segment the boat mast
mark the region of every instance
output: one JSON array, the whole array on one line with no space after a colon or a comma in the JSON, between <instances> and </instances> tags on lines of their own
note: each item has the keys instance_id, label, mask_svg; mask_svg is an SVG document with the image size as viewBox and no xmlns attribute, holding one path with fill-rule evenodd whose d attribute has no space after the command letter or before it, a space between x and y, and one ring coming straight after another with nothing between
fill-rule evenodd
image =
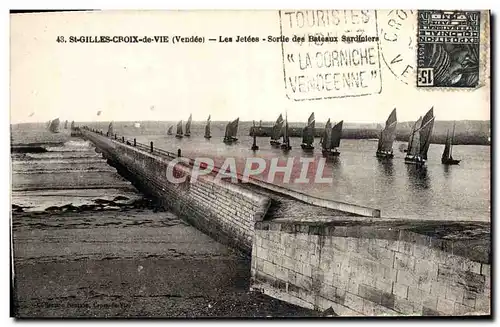
<instances>
[{"instance_id":1,"label":"boat mast","mask_svg":"<svg viewBox=\"0 0 500 327\"><path fill-rule=\"evenodd\" d=\"M255 120L253 120L253 134L252 132L253 136L253 148L257 147L256 146L256 134L255 130L256 128L255 124Z\"/></svg>"},{"instance_id":2,"label":"boat mast","mask_svg":"<svg viewBox=\"0 0 500 327\"><path fill-rule=\"evenodd\" d=\"M289 141L288 128L288 124L287 113L286 111L285 125L284 138L284 142L287 146L288 149L289 146Z\"/></svg>"},{"instance_id":3,"label":"boat mast","mask_svg":"<svg viewBox=\"0 0 500 327\"><path fill-rule=\"evenodd\" d=\"M452 151L454 140L455 127L455 123L454 121L452 135L450 145L450 158L452 158Z\"/></svg>"}]
</instances>

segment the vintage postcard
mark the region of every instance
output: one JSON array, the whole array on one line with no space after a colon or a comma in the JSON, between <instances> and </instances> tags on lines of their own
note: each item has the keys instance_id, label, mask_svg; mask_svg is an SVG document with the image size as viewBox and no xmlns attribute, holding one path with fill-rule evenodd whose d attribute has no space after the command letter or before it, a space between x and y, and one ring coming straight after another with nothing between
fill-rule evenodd
<instances>
[{"instance_id":1,"label":"vintage postcard","mask_svg":"<svg viewBox=\"0 0 500 327\"><path fill-rule=\"evenodd\" d=\"M10 12L10 73L12 317L20 318L95 318L306 317L453 316L491 318L491 143L490 12L486 10L319 10L229 11L117 11Z\"/></svg>"}]
</instances>

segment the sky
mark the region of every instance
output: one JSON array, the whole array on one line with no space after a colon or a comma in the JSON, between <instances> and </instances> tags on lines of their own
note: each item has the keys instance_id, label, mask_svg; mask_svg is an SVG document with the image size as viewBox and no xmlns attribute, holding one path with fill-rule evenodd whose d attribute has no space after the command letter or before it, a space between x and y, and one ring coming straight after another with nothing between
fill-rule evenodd
<instances>
[{"instance_id":1,"label":"sky","mask_svg":"<svg viewBox=\"0 0 500 327\"><path fill-rule=\"evenodd\" d=\"M407 64L416 64L416 50L409 41L415 33L415 13L406 13L398 31L401 42L376 42L360 44L339 43L310 48L287 42L284 47L279 42L237 43L206 42L202 43L70 43L69 36L170 36L198 36L208 38L247 36L265 37L306 33L332 33L339 36L357 34L352 31L361 26L366 34L375 36L392 35L390 21L395 12L323 12L320 17L319 12L281 14L277 11L107 11L101 12L48 13L11 15L11 123L42 122L58 117L62 120L95 121L184 120L192 113L194 120L204 121L210 113L213 121L234 119L274 121L280 113L287 113L290 121L306 121L310 113L315 111L316 121L343 120L351 122L383 122L393 108L397 108L399 121L415 120L433 106L436 120L490 120L490 106L489 78L482 74L482 87L474 90L439 90L419 89L414 84L415 76L408 71L402 75ZM292 92L293 80L302 74L309 76L338 73L336 83L343 84L342 76L364 76L365 86L358 88L341 87L333 92L308 92L297 94ZM323 60L329 54L342 52L354 54L365 53L365 64L333 68L320 67L315 54L321 51ZM308 14L313 27L299 27ZM486 51L482 73L488 72L489 63ZM57 43L58 36L63 36L69 42ZM307 67L307 54L311 55L310 67ZM294 101L295 95L303 101Z\"/></svg>"}]
</instances>

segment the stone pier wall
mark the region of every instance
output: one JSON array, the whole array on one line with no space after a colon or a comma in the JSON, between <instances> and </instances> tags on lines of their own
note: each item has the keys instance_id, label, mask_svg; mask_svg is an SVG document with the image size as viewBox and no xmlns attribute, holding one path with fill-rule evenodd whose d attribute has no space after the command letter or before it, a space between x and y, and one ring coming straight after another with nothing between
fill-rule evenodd
<instances>
[{"instance_id":1,"label":"stone pier wall","mask_svg":"<svg viewBox=\"0 0 500 327\"><path fill-rule=\"evenodd\" d=\"M489 314L491 297L490 284L489 224L462 224L442 222L423 222L375 220L344 221L340 219L334 222L297 222L282 220L258 222L252 254L252 288L279 299L304 307L322 311L332 308L337 315L357 316L362 315L444 315ZM455 235L455 240L446 240L436 235L435 230L447 230ZM470 231L476 231L477 237L473 239L462 237Z\"/></svg>"},{"instance_id":2,"label":"stone pier wall","mask_svg":"<svg viewBox=\"0 0 500 327\"><path fill-rule=\"evenodd\" d=\"M194 226L222 242L233 246L247 253L251 251L253 239L255 222L262 220L265 215L270 204L269 198L240 187L234 184L216 179L213 175L199 176L195 183L191 183L191 169L185 165L177 164L174 169L174 177L186 179L181 183L172 183L167 180L167 166L171 160L160 157L126 144L115 142L110 139L87 131L83 131L85 137L94 143L99 151L115 165L121 173L129 176L133 183L143 190L157 197L163 205Z\"/></svg>"}]
</instances>

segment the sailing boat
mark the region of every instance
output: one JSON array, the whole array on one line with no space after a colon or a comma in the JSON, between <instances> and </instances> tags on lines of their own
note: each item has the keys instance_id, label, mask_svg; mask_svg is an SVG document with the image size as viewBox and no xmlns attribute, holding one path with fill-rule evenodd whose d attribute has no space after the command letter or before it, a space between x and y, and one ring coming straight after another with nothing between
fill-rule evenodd
<instances>
[{"instance_id":1,"label":"sailing boat","mask_svg":"<svg viewBox=\"0 0 500 327\"><path fill-rule=\"evenodd\" d=\"M168 128L167 133L167 135L173 135L173 125L172 125Z\"/></svg>"},{"instance_id":2,"label":"sailing boat","mask_svg":"<svg viewBox=\"0 0 500 327\"><path fill-rule=\"evenodd\" d=\"M70 127L71 130L74 130L75 128L74 120L73 122L72 120Z\"/></svg>"},{"instance_id":3,"label":"sailing boat","mask_svg":"<svg viewBox=\"0 0 500 327\"><path fill-rule=\"evenodd\" d=\"M336 149L340 146L341 137L343 125L343 120L338 123L332 128L330 133L326 132L326 128L331 126L330 121L326 122L328 126L325 126L325 131L322 142L322 152L324 156L339 156L340 152Z\"/></svg>"},{"instance_id":4,"label":"sailing boat","mask_svg":"<svg viewBox=\"0 0 500 327\"><path fill-rule=\"evenodd\" d=\"M287 151L291 150L291 148L289 136L289 127L288 125L287 114L285 120L285 125L283 135L283 142L281 145L281 149L285 150L283 151Z\"/></svg>"},{"instance_id":5,"label":"sailing boat","mask_svg":"<svg viewBox=\"0 0 500 327\"><path fill-rule=\"evenodd\" d=\"M326 124L325 123L325 128L323 134L322 134L320 143L322 148L322 152L324 155L328 153L330 149L331 145L332 126L331 125L330 119L329 118Z\"/></svg>"},{"instance_id":6,"label":"sailing boat","mask_svg":"<svg viewBox=\"0 0 500 327\"><path fill-rule=\"evenodd\" d=\"M182 124L182 120L178 122L177 127L176 138L182 138L183 136Z\"/></svg>"},{"instance_id":7,"label":"sailing boat","mask_svg":"<svg viewBox=\"0 0 500 327\"><path fill-rule=\"evenodd\" d=\"M191 135L190 130L192 118L192 114L191 113L186 124L185 133L183 134L187 137L189 137Z\"/></svg>"},{"instance_id":8,"label":"sailing boat","mask_svg":"<svg viewBox=\"0 0 500 327\"><path fill-rule=\"evenodd\" d=\"M417 164L421 165L426 163L427 158L427 154L430 144L430 139L434 123L433 108L431 108L426 114L423 118L421 116L413 126L411 131L410 136L408 147L407 154L405 158L405 163L413 164Z\"/></svg>"},{"instance_id":9,"label":"sailing boat","mask_svg":"<svg viewBox=\"0 0 500 327\"><path fill-rule=\"evenodd\" d=\"M270 144L274 147L279 147L281 144L280 139L282 132L284 120L283 119L282 114L280 114L273 127L272 132Z\"/></svg>"},{"instance_id":10,"label":"sailing boat","mask_svg":"<svg viewBox=\"0 0 500 327\"><path fill-rule=\"evenodd\" d=\"M390 159L394 157L393 150L392 148L396 133L397 120L396 113L396 109L394 109L389 116L386 122L385 127L381 132L380 137L378 141L378 146L376 154L377 158L385 158Z\"/></svg>"},{"instance_id":11,"label":"sailing boat","mask_svg":"<svg viewBox=\"0 0 500 327\"><path fill-rule=\"evenodd\" d=\"M209 114L207 121L207 123L205 129L205 133L204 137L207 139L210 139L211 137L211 117Z\"/></svg>"},{"instance_id":12,"label":"sailing boat","mask_svg":"<svg viewBox=\"0 0 500 327\"><path fill-rule=\"evenodd\" d=\"M313 150L314 148L313 144L314 140L315 117L315 116L313 111L308 120L307 126L303 129L303 138L301 146L303 150Z\"/></svg>"},{"instance_id":13,"label":"sailing boat","mask_svg":"<svg viewBox=\"0 0 500 327\"><path fill-rule=\"evenodd\" d=\"M60 122L59 118L55 118L57 119L52 120L49 127L49 131L51 131L53 133L59 133L59 126Z\"/></svg>"},{"instance_id":14,"label":"sailing boat","mask_svg":"<svg viewBox=\"0 0 500 327\"><path fill-rule=\"evenodd\" d=\"M67 129L68 127L68 120L65 121L64 129Z\"/></svg>"},{"instance_id":15,"label":"sailing boat","mask_svg":"<svg viewBox=\"0 0 500 327\"><path fill-rule=\"evenodd\" d=\"M114 134L113 122L110 122L109 127L108 125L108 130L107 135L108 137L112 137Z\"/></svg>"},{"instance_id":16,"label":"sailing boat","mask_svg":"<svg viewBox=\"0 0 500 327\"><path fill-rule=\"evenodd\" d=\"M452 165L458 165L460 161L461 160L457 160L453 159L452 154L453 143L454 139L455 128L455 124L454 122L451 138L449 136L449 131L447 131L447 134L445 146L441 161L443 163L441 164Z\"/></svg>"},{"instance_id":17,"label":"sailing boat","mask_svg":"<svg viewBox=\"0 0 500 327\"><path fill-rule=\"evenodd\" d=\"M256 143L256 130L255 121L253 121L253 143L251 149L251 150L255 151L260 149L259 148Z\"/></svg>"},{"instance_id":18,"label":"sailing boat","mask_svg":"<svg viewBox=\"0 0 500 327\"><path fill-rule=\"evenodd\" d=\"M239 118L237 118L237 119L227 124L224 138L223 142L229 144L237 141L238 140L236 137L239 122Z\"/></svg>"}]
</instances>

